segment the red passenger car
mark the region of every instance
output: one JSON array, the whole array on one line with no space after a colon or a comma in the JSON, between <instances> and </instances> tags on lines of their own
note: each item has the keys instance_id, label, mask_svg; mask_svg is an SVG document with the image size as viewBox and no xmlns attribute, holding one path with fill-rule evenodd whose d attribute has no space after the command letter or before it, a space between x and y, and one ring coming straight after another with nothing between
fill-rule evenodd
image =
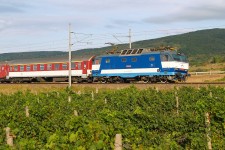
<instances>
[{"instance_id":1,"label":"red passenger car","mask_svg":"<svg viewBox=\"0 0 225 150\"><path fill-rule=\"evenodd\" d=\"M26 82L45 81L49 82L58 81L68 81L69 67L68 59L66 58L53 58L49 59L39 59L11 61L6 64L1 64L0 67L1 71L0 72L0 78L2 82ZM85 57L81 57L77 56L79 57L73 57L71 63L71 69L72 81L75 82L81 82L85 81L90 82L92 81L92 61L94 58L94 56Z\"/></svg>"}]
</instances>

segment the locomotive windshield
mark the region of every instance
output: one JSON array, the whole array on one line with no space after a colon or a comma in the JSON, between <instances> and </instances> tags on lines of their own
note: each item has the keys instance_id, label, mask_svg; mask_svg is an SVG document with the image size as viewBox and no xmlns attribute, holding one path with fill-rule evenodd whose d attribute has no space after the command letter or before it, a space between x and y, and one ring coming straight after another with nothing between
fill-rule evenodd
<instances>
[{"instance_id":1,"label":"locomotive windshield","mask_svg":"<svg viewBox=\"0 0 225 150\"><path fill-rule=\"evenodd\" d=\"M177 53L178 54L172 54L173 59L176 61L184 62L188 62L187 57L185 55Z\"/></svg>"}]
</instances>

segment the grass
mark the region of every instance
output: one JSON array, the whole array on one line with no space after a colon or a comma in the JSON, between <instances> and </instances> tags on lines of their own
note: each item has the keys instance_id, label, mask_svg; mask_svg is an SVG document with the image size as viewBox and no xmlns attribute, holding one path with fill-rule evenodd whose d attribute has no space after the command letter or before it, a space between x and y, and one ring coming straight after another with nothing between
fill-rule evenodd
<instances>
[{"instance_id":1,"label":"grass","mask_svg":"<svg viewBox=\"0 0 225 150\"><path fill-rule=\"evenodd\" d=\"M225 82L225 75L223 78L215 80L215 81L224 82Z\"/></svg>"},{"instance_id":2,"label":"grass","mask_svg":"<svg viewBox=\"0 0 225 150\"><path fill-rule=\"evenodd\" d=\"M197 66L193 65L195 66L190 66L190 67L189 71L192 72L200 72L215 71L224 71L225 69L225 63L216 63L214 64L208 63L201 66Z\"/></svg>"}]
</instances>

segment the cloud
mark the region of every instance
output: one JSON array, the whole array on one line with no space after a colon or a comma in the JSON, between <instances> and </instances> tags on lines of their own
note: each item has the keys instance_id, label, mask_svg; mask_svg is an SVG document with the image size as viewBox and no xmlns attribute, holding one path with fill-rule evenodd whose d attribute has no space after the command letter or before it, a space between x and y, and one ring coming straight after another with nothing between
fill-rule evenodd
<instances>
[{"instance_id":1,"label":"cloud","mask_svg":"<svg viewBox=\"0 0 225 150\"><path fill-rule=\"evenodd\" d=\"M209 20L208 24L213 23L215 25L222 22L223 18L225 18L225 0L189 0L185 1L177 0L137 0L139 1L124 0L65 0L1 0L0 9L0 46L10 43L13 38L16 44L19 40L22 43L26 41L39 41L46 39L45 41L65 36L68 29L68 23L71 23L74 32L87 33L122 33L127 32L127 28L130 27L134 30L141 31L146 30L159 30L163 28L180 28L179 23L184 23L182 27L198 26L202 26L201 21ZM220 20L217 22L213 20Z\"/></svg>"},{"instance_id":2,"label":"cloud","mask_svg":"<svg viewBox=\"0 0 225 150\"><path fill-rule=\"evenodd\" d=\"M0 13L24 13L26 8L32 7L27 3L26 3L21 0L22 1L12 0L1 0L0 7Z\"/></svg>"},{"instance_id":3,"label":"cloud","mask_svg":"<svg viewBox=\"0 0 225 150\"><path fill-rule=\"evenodd\" d=\"M152 16L144 19L143 21L148 23L157 24L173 23L180 22L190 22L194 21L195 22L199 21L212 20L225 20L225 2L220 1L219 3L198 3L194 5L194 4L190 6L182 6L181 8L175 9L170 10L169 13L165 14L166 13L159 15L161 16Z\"/></svg>"},{"instance_id":4,"label":"cloud","mask_svg":"<svg viewBox=\"0 0 225 150\"><path fill-rule=\"evenodd\" d=\"M9 5L4 5L0 4L0 13L19 13L24 12L20 9Z\"/></svg>"}]
</instances>

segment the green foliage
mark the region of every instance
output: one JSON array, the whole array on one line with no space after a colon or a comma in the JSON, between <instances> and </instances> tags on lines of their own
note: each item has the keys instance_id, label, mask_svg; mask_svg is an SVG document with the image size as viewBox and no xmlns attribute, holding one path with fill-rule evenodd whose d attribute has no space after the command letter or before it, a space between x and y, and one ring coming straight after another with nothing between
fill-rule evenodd
<instances>
[{"instance_id":1,"label":"green foliage","mask_svg":"<svg viewBox=\"0 0 225 150\"><path fill-rule=\"evenodd\" d=\"M224 94L225 90L222 88L210 87L197 89L186 87L169 91L157 91L151 88L143 90L139 90L132 86L128 88L114 91L100 91L94 95L94 101L92 98L92 94L93 89L86 88L80 95L70 89L62 91L34 94L28 91L24 93L20 92L10 95L0 94L0 149L7 149L8 147L5 142L5 137L4 128L8 126L12 129L12 133L17 137L14 139L15 149L22 149L92 149L96 150L105 149L114 149L114 138L117 133L121 133L123 138L123 149L207 149L207 144L205 120L205 113L209 111L211 122L211 130L210 134L212 141L212 145L214 149L222 149L225 144L225 98ZM30 117L25 117L25 107L29 106ZM177 114L176 99L177 95L179 99L179 108ZM79 116L74 116L74 110L77 110ZM68 95L71 95L72 100L68 103Z\"/></svg>"}]
</instances>

